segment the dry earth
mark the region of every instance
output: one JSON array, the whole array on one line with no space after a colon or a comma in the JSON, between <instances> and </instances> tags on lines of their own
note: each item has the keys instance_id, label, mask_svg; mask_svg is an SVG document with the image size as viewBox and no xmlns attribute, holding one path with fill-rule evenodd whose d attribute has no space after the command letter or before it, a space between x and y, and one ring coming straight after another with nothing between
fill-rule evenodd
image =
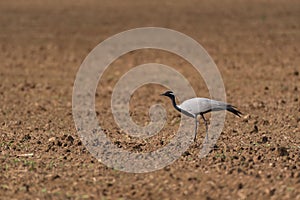
<instances>
[{"instance_id":1,"label":"dry earth","mask_svg":"<svg viewBox=\"0 0 300 200\"><path fill-rule=\"evenodd\" d=\"M296 0L280 1L242 1L236 0L214 1L200 1L192 0L187 2L163 1L91 1L46 1L29 0L25 1L0 1L0 101L0 199L300 199L300 102L299 98L300 82L300 2ZM173 164L155 172L140 174L126 173L109 168L99 162L88 152L77 134L72 116L72 93L74 80L80 65L89 52L99 43L108 37L128 29L147 26L156 26L169 28L185 33L201 43L215 61L222 75L226 89L227 101L238 107L245 114L241 119L228 114L223 131L214 150L204 160L197 157L198 148L193 146ZM131 116L137 123L142 125L149 122L148 111L150 106L157 103L163 104L168 112L167 124L160 134L146 141L127 137L114 122L110 109L110 98L114 85L123 74L133 67L144 63L159 62L173 67L187 77L199 96L209 97L205 84L186 61L170 53L156 50L141 50L122 56L112 64L99 84L96 99L99 122L113 142L128 150L147 152L165 145L177 132L179 115L171 106L169 100L158 96L165 88L152 84L141 87L134 94L131 101ZM204 135L204 125L200 125L198 142L200 143Z\"/></svg>"}]
</instances>

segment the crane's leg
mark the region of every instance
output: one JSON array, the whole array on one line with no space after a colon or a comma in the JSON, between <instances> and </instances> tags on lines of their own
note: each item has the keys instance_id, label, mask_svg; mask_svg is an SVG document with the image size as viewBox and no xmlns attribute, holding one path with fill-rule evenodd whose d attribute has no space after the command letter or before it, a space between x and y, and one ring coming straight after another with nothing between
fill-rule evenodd
<instances>
[{"instance_id":1,"label":"crane's leg","mask_svg":"<svg viewBox=\"0 0 300 200\"><path fill-rule=\"evenodd\" d=\"M201 116L204 121L206 128L206 136L207 142L209 138L208 137L208 127L207 120L205 118L203 114L201 114Z\"/></svg>"},{"instance_id":2,"label":"crane's leg","mask_svg":"<svg viewBox=\"0 0 300 200\"><path fill-rule=\"evenodd\" d=\"M194 142L196 142L197 128L197 116L196 114L195 121L195 127L194 138Z\"/></svg>"}]
</instances>

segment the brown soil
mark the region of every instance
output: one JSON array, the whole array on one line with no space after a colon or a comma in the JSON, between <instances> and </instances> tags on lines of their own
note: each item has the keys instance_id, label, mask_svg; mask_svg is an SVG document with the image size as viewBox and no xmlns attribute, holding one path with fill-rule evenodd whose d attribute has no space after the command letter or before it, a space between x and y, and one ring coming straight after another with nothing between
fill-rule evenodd
<instances>
[{"instance_id":1,"label":"brown soil","mask_svg":"<svg viewBox=\"0 0 300 200\"><path fill-rule=\"evenodd\" d=\"M235 0L198 2L194 0L184 3L184 1L84 1L46 1L28 0L26 1L0 1L0 8L0 81L0 171L0 199L300 199L300 102L299 98L300 82L300 1L291 1L243 1ZM177 161L164 169L144 174L131 174L111 169L96 160L86 149L78 137L72 117L72 91L76 73L85 56L100 42L108 37L125 30L146 26L158 26L174 29L189 35L203 45L217 64L224 80L228 101L238 107L245 115L240 119L228 113L224 129L215 149L205 158L200 160L197 156L198 147L192 147ZM148 113L149 107L157 102L164 104L168 112L168 122L161 135L153 138L149 144L125 137L114 123L109 107L111 91L118 78L131 68L137 65L150 62L159 62L176 68L189 79L199 96L208 96L207 89L201 78L197 77L189 64L172 54L155 50L144 50L125 55L114 62L101 82L96 99L100 122L112 140L119 143L122 148L141 151L149 151L158 147L172 138L178 126L173 126L171 122L179 116L171 106L169 100L158 96L165 89L157 85L147 85L137 90L131 102L131 110L133 118L139 125L149 122ZM204 134L203 123L199 131L199 143ZM145 104L145 96L148 100Z\"/></svg>"}]
</instances>

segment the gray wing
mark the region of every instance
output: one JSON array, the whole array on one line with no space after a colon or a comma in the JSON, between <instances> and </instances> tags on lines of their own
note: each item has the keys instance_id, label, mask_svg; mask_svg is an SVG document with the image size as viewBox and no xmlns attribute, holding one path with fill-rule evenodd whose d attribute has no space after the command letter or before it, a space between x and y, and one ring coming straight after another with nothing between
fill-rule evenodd
<instances>
[{"instance_id":1,"label":"gray wing","mask_svg":"<svg viewBox=\"0 0 300 200\"><path fill-rule=\"evenodd\" d=\"M218 101L205 98L193 98L183 102L183 103L178 106L179 107L184 110L190 113L195 115L196 114L204 113L212 111L222 110L226 110L227 104L223 102Z\"/></svg>"}]
</instances>

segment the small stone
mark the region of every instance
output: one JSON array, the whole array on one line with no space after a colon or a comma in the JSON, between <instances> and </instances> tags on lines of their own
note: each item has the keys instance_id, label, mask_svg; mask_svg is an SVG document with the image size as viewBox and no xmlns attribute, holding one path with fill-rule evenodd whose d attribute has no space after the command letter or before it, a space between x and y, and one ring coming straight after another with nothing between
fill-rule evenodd
<instances>
[{"instance_id":1,"label":"small stone","mask_svg":"<svg viewBox=\"0 0 300 200\"><path fill-rule=\"evenodd\" d=\"M271 196L273 196L275 193L276 189L274 188L272 189L267 189L267 193Z\"/></svg>"},{"instance_id":2,"label":"small stone","mask_svg":"<svg viewBox=\"0 0 300 200\"><path fill-rule=\"evenodd\" d=\"M254 128L255 132L258 132L258 128L257 125L254 125Z\"/></svg>"},{"instance_id":3,"label":"small stone","mask_svg":"<svg viewBox=\"0 0 300 200\"><path fill-rule=\"evenodd\" d=\"M73 143L74 139L71 135L68 135L66 139L68 141L72 143Z\"/></svg>"},{"instance_id":4,"label":"small stone","mask_svg":"<svg viewBox=\"0 0 300 200\"><path fill-rule=\"evenodd\" d=\"M239 182L238 187L239 190L243 188L243 184L241 182L240 184Z\"/></svg>"},{"instance_id":5,"label":"small stone","mask_svg":"<svg viewBox=\"0 0 300 200\"><path fill-rule=\"evenodd\" d=\"M166 171L170 171L170 167L168 166L167 166L163 169Z\"/></svg>"},{"instance_id":6,"label":"small stone","mask_svg":"<svg viewBox=\"0 0 300 200\"><path fill-rule=\"evenodd\" d=\"M184 157L191 155L192 154L188 151L186 151L182 154L183 156Z\"/></svg>"},{"instance_id":7,"label":"small stone","mask_svg":"<svg viewBox=\"0 0 300 200\"><path fill-rule=\"evenodd\" d=\"M52 137L48 139L49 142L53 142L57 139L54 137Z\"/></svg>"},{"instance_id":8,"label":"small stone","mask_svg":"<svg viewBox=\"0 0 300 200\"><path fill-rule=\"evenodd\" d=\"M61 177L57 174L58 175L54 175L52 178L52 180L54 180L59 178Z\"/></svg>"},{"instance_id":9,"label":"small stone","mask_svg":"<svg viewBox=\"0 0 300 200\"><path fill-rule=\"evenodd\" d=\"M253 159L254 162L257 163L262 159L261 155L257 155L259 156L254 156Z\"/></svg>"},{"instance_id":10,"label":"small stone","mask_svg":"<svg viewBox=\"0 0 300 200\"><path fill-rule=\"evenodd\" d=\"M19 120L14 123L17 125L21 125L22 123L23 122Z\"/></svg>"},{"instance_id":11,"label":"small stone","mask_svg":"<svg viewBox=\"0 0 300 200\"><path fill-rule=\"evenodd\" d=\"M267 136L263 136L262 139L262 143L264 143L268 142L268 137Z\"/></svg>"},{"instance_id":12,"label":"small stone","mask_svg":"<svg viewBox=\"0 0 300 200\"><path fill-rule=\"evenodd\" d=\"M56 145L58 146L62 146L62 142L61 141L57 141Z\"/></svg>"},{"instance_id":13,"label":"small stone","mask_svg":"<svg viewBox=\"0 0 300 200\"><path fill-rule=\"evenodd\" d=\"M263 125L266 126L270 125L270 122L267 120L263 120Z\"/></svg>"},{"instance_id":14,"label":"small stone","mask_svg":"<svg viewBox=\"0 0 300 200\"><path fill-rule=\"evenodd\" d=\"M258 133L258 129L257 125L254 125L253 130L249 133Z\"/></svg>"},{"instance_id":15,"label":"small stone","mask_svg":"<svg viewBox=\"0 0 300 200\"><path fill-rule=\"evenodd\" d=\"M249 114L244 116L243 117L243 122L248 122L251 117Z\"/></svg>"},{"instance_id":16,"label":"small stone","mask_svg":"<svg viewBox=\"0 0 300 200\"><path fill-rule=\"evenodd\" d=\"M277 150L279 156L288 156L289 154L287 150L287 148L283 147L279 147Z\"/></svg>"},{"instance_id":17,"label":"small stone","mask_svg":"<svg viewBox=\"0 0 300 200\"><path fill-rule=\"evenodd\" d=\"M250 119L252 117L248 114L244 116L243 119Z\"/></svg>"},{"instance_id":18,"label":"small stone","mask_svg":"<svg viewBox=\"0 0 300 200\"><path fill-rule=\"evenodd\" d=\"M26 141L31 139L31 136L28 134L26 134L22 139L22 141Z\"/></svg>"}]
</instances>

